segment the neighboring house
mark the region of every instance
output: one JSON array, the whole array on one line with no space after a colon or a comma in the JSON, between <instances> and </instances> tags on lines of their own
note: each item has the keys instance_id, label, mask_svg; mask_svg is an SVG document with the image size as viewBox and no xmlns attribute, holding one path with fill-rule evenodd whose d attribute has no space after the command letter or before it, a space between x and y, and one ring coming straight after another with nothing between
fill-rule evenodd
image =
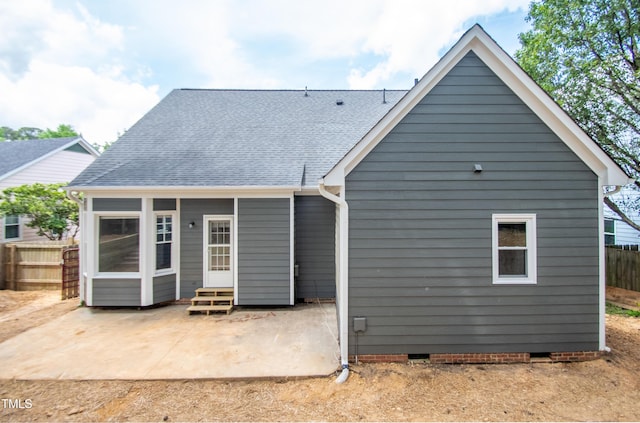
<instances>
[{"instance_id":1,"label":"neighboring house","mask_svg":"<svg viewBox=\"0 0 640 423\"><path fill-rule=\"evenodd\" d=\"M36 183L60 183L69 182L94 161L98 154L93 147L81 137L42 139L0 142L0 191L10 187ZM26 227L24 218L17 216L6 216L1 219L2 227L0 235L0 242L41 240L44 238L38 237L35 230Z\"/></svg>"},{"instance_id":2,"label":"neighboring house","mask_svg":"<svg viewBox=\"0 0 640 423\"><path fill-rule=\"evenodd\" d=\"M603 187L626 185L629 178L479 26L472 27L410 91L312 91L174 90L67 187L71 193L84 192L82 274L82 297L89 306L144 306L192 296L198 287L233 287L235 305L294 305L297 298L336 296L342 364L358 349L359 354L402 358L427 354L434 360L498 361L527 359L529 354L564 353L553 357L580 359L606 349L604 333L604 276Z\"/></svg>"},{"instance_id":3,"label":"neighboring house","mask_svg":"<svg viewBox=\"0 0 640 423\"><path fill-rule=\"evenodd\" d=\"M633 245L640 245L640 232L623 221L618 215L605 205L604 209L605 227L605 241L606 245L620 245L624 246ZM614 201L617 199L628 198L637 200L638 192L630 190L622 190L622 192L613 196ZM627 216L634 222L640 222L640 212L636 211L627 211Z\"/></svg>"}]
</instances>

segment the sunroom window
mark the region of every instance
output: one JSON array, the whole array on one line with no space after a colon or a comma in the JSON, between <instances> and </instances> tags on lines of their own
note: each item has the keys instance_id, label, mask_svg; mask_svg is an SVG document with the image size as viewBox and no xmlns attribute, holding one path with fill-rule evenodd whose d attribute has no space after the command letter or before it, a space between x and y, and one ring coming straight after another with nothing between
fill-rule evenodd
<instances>
[{"instance_id":1,"label":"sunroom window","mask_svg":"<svg viewBox=\"0 0 640 423\"><path fill-rule=\"evenodd\" d=\"M139 232L139 217L122 217L100 216L99 220L98 271L107 273L116 272L139 272L140 251Z\"/></svg>"},{"instance_id":2,"label":"sunroom window","mask_svg":"<svg viewBox=\"0 0 640 423\"><path fill-rule=\"evenodd\" d=\"M166 270L172 268L172 257L173 235L173 219L172 215L156 215L156 270Z\"/></svg>"}]
</instances>

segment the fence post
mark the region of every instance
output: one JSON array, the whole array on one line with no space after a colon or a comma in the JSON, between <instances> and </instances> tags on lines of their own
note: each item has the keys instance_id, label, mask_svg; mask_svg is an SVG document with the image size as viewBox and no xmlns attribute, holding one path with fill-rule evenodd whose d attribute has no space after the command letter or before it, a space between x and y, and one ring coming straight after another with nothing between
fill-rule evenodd
<instances>
[{"instance_id":1,"label":"fence post","mask_svg":"<svg viewBox=\"0 0 640 423\"><path fill-rule=\"evenodd\" d=\"M16 257L16 248L15 244L9 244L4 247L8 249L6 270L7 276L7 288L12 290L16 290L16 268L17 264Z\"/></svg>"}]
</instances>

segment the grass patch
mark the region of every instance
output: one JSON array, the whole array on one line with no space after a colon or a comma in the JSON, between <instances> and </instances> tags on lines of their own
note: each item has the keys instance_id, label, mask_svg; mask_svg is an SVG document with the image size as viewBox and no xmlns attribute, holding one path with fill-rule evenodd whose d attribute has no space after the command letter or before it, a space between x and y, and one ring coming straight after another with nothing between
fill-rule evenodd
<instances>
[{"instance_id":1,"label":"grass patch","mask_svg":"<svg viewBox=\"0 0 640 423\"><path fill-rule=\"evenodd\" d=\"M606 303L606 312L607 314L616 315L621 315L633 317L640 317L640 311L626 309L622 307L610 303Z\"/></svg>"}]
</instances>

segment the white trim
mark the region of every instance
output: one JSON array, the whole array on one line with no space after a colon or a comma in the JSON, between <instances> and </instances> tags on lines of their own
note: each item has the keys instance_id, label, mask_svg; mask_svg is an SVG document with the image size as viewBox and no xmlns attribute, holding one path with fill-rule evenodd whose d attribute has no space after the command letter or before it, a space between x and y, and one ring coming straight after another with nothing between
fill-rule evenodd
<instances>
[{"instance_id":1,"label":"white trim","mask_svg":"<svg viewBox=\"0 0 640 423\"><path fill-rule=\"evenodd\" d=\"M604 185L625 185L631 181L618 165L592 140L580 128L495 42L478 24L471 28L409 92L328 172L322 181L328 186L343 186L345 178L360 162L432 89L469 51L473 51L505 84L515 92L528 107L586 164L601 178Z\"/></svg>"},{"instance_id":2,"label":"white trim","mask_svg":"<svg viewBox=\"0 0 640 423\"><path fill-rule=\"evenodd\" d=\"M80 251L81 266L84 266L84 272L83 277L85 284L84 298L86 305L93 306L93 278L95 271L95 252L97 248L97 240L95 237L95 219L93 216L93 199L89 196L85 197L86 207L84 214L84 226L81 230L81 238L85 249Z\"/></svg>"},{"instance_id":3,"label":"white trim","mask_svg":"<svg viewBox=\"0 0 640 423\"><path fill-rule=\"evenodd\" d=\"M598 275L599 307L599 350L601 351L606 350L606 327L605 323L606 319L605 315L606 309L606 286L605 263L604 221L604 193L603 189L598 189L598 265L599 271ZM601 183L600 177L598 182Z\"/></svg>"},{"instance_id":4,"label":"white trim","mask_svg":"<svg viewBox=\"0 0 640 423\"><path fill-rule=\"evenodd\" d=\"M295 279L294 264L295 256L294 258L295 246L295 239L294 235L295 231L295 214L294 199L293 194L290 199L290 239L289 243L290 255L290 305L295 305Z\"/></svg>"},{"instance_id":5,"label":"white trim","mask_svg":"<svg viewBox=\"0 0 640 423\"><path fill-rule=\"evenodd\" d=\"M537 243L536 214L530 214L512 213L510 214L492 214L492 278L493 284L537 284ZM499 256L498 233L498 227L499 223L526 223L526 244L527 275L524 277L500 277L499 272Z\"/></svg>"},{"instance_id":6,"label":"white trim","mask_svg":"<svg viewBox=\"0 0 640 423\"><path fill-rule=\"evenodd\" d=\"M37 158L14 169L0 176L0 181L5 179L22 171L45 159L50 157L78 143L84 147L92 156L97 157L99 156L99 153L89 144L80 136L72 141L42 155Z\"/></svg>"},{"instance_id":7,"label":"white trim","mask_svg":"<svg viewBox=\"0 0 640 423\"><path fill-rule=\"evenodd\" d=\"M234 263L238 263L238 254L237 241L239 237L238 228L238 203L239 205L238 197L233 197L234 203L233 226L233 230L235 235L233 238L235 242L233 249L233 259ZM233 277L234 299L234 305L238 305L238 287L238 265L233 266Z\"/></svg>"},{"instance_id":8,"label":"white trim","mask_svg":"<svg viewBox=\"0 0 640 423\"><path fill-rule=\"evenodd\" d=\"M232 287L235 287L235 274L236 262L234 258L237 248L236 235L233 231L235 226L234 223L235 222L234 215L211 215L205 214L202 218L202 228L203 242L202 246L203 262L202 266L203 278L203 287L206 286L208 275L207 276L208 260L208 237L204 235L208 229L208 222L218 220L230 220L230 249L231 247L230 256L230 270L232 277Z\"/></svg>"},{"instance_id":9,"label":"white trim","mask_svg":"<svg viewBox=\"0 0 640 423\"><path fill-rule=\"evenodd\" d=\"M154 261L150 260L150 255L151 241L153 241L155 236L155 231L149 230L149 222L153 213L153 199L149 198L141 198L141 213L142 217L139 223L139 238L140 242L139 249L139 267L141 274L141 293L140 304L143 306L151 305L153 302L153 278L155 266Z\"/></svg>"},{"instance_id":10,"label":"white trim","mask_svg":"<svg viewBox=\"0 0 640 423\"><path fill-rule=\"evenodd\" d=\"M147 197L156 199L165 198L204 198L213 199L222 198L231 199L237 196L239 198L287 198L291 196L293 192L301 192L301 187L297 186L210 186L103 186L67 186L63 188L68 191L89 193L96 198L110 198L116 195L120 198L136 198Z\"/></svg>"},{"instance_id":11,"label":"white trim","mask_svg":"<svg viewBox=\"0 0 640 423\"><path fill-rule=\"evenodd\" d=\"M178 300L180 299L181 284L181 251L180 247L181 243L181 203L179 198L176 198L176 211L175 209L176 217L176 222L174 225L174 243L175 241L174 249L176 256L176 261L175 265L176 271L176 288L175 299Z\"/></svg>"}]
</instances>

